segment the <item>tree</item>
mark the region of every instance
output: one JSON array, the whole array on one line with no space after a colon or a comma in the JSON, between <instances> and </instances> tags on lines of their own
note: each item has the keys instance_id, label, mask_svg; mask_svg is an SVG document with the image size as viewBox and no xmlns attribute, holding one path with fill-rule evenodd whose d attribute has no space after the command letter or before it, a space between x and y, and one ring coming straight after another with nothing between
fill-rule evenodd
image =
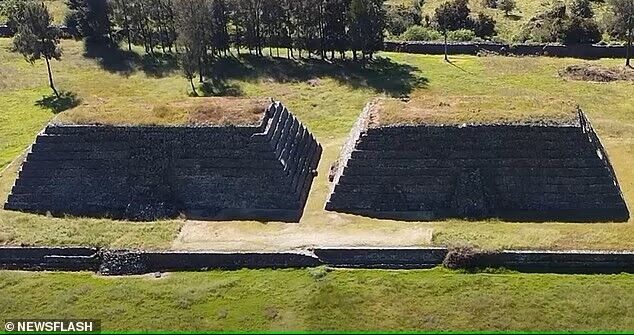
<instances>
[{"instance_id":1,"label":"tree","mask_svg":"<svg viewBox=\"0 0 634 335\"><path fill-rule=\"evenodd\" d=\"M473 20L472 25L473 31L476 36L483 38L490 38L496 34L495 26L497 22L493 18L483 13L479 13L477 17Z\"/></svg>"},{"instance_id":2,"label":"tree","mask_svg":"<svg viewBox=\"0 0 634 335\"><path fill-rule=\"evenodd\" d=\"M178 55L179 64L181 68L182 72L184 76L189 82L191 86L192 92L194 96L198 96L196 88L193 81L196 75L196 71L198 64L199 59L197 53L186 45L185 45L183 50Z\"/></svg>"},{"instance_id":3,"label":"tree","mask_svg":"<svg viewBox=\"0 0 634 335\"><path fill-rule=\"evenodd\" d=\"M224 0L212 0L211 9L212 37L212 45L219 51L224 51L225 53L229 50L230 44L230 38L228 30L229 16L228 8Z\"/></svg>"},{"instance_id":4,"label":"tree","mask_svg":"<svg viewBox=\"0 0 634 335\"><path fill-rule=\"evenodd\" d=\"M23 0L5 0L2 2L0 2L0 15L7 17L6 24L13 33L17 32L18 20L22 17L27 3Z\"/></svg>"},{"instance_id":5,"label":"tree","mask_svg":"<svg viewBox=\"0 0 634 335\"><path fill-rule=\"evenodd\" d=\"M608 0L609 8L607 23L609 32L613 37L626 39L626 66L631 67L631 57L632 55L631 50L634 37L634 0Z\"/></svg>"},{"instance_id":6,"label":"tree","mask_svg":"<svg viewBox=\"0 0 634 335\"><path fill-rule=\"evenodd\" d=\"M372 59L372 55L382 47L384 37L385 19L385 13L382 0L352 0L348 11L349 27L349 34L350 46L353 52L353 58L357 60L357 51L361 50L364 58L368 54Z\"/></svg>"},{"instance_id":7,"label":"tree","mask_svg":"<svg viewBox=\"0 0 634 335\"><path fill-rule=\"evenodd\" d=\"M502 10L505 14L505 16L508 16L512 10L513 11L516 7L516 3L515 0L500 0L499 5L498 3L498 8Z\"/></svg>"},{"instance_id":8,"label":"tree","mask_svg":"<svg viewBox=\"0 0 634 335\"><path fill-rule=\"evenodd\" d=\"M589 19L594 17L594 12L592 8L589 0L573 0L570 4L569 8L571 16L580 18Z\"/></svg>"},{"instance_id":9,"label":"tree","mask_svg":"<svg viewBox=\"0 0 634 335\"><path fill-rule=\"evenodd\" d=\"M444 38L444 57L445 61L449 61L447 53L447 42L448 32L455 30L469 28L471 22L469 17L470 11L466 0L455 0L453 1L444 3L435 10L434 20L439 29L443 32Z\"/></svg>"},{"instance_id":10,"label":"tree","mask_svg":"<svg viewBox=\"0 0 634 335\"><path fill-rule=\"evenodd\" d=\"M61 97L54 85L50 62L53 59L60 60L62 53L59 44L60 30L51 26L52 18L46 6L41 2L28 0L23 3L24 7L20 17L14 17L17 27L17 32L14 37L13 42L13 46L15 50L23 55L27 61L32 64L39 59L44 58L47 67L49 84L57 98Z\"/></svg>"},{"instance_id":11,"label":"tree","mask_svg":"<svg viewBox=\"0 0 634 335\"><path fill-rule=\"evenodd\" d=\"M111 33L111 23L110 19L111 11L110 5L108 0L67 0L66 4L69 10L68 15L74 17L77 22L79 32L83 36L94 41L100 41L107 40L112 42Z\"/></svg>"}]
</instances>

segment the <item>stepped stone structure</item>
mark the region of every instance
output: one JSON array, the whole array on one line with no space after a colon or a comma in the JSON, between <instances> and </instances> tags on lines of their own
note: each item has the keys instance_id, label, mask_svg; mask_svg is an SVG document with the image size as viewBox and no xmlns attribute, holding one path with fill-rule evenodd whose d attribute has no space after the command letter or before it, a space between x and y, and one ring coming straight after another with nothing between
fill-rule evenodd
<instances>
[{"instance_id":1,"label":"stepped stone structure","mask_svg":"<svg viewBox=\"0 0 634 335\"><path fill-rule=\"evenodd\" d=\"M280 103L273 103L266 111L263 105L261 124L242 126L172 126L168 127L148 126L85 126L49 125L38 137L25 160L4 209L26 212L136 220L141 221L176 217L182 214L189 218L216 220L244 219L266 221L273 220L297 222L301 216L316 170L322 149L311 133Z\"/></svg>"},{"instance_id":2,"label":"stepped stone structure","mask_svg":"<svg viewBox=\"0 0 634 335\"><path fill-rule=\"evenodd\" d=\"M332 189L326 204L326 210L383 218L406 220L427 220L449 218L496 218L515 221L567 221L582 222L605 221L628 221L629 213L614 172L603 147L587 118L580 110L572 118L576 121L562 124L450 125L431 124L409 125L375 125L372 120L380 117L371 103L361 114L338 160L331 170Z\"/></svg>"}]
</instances>

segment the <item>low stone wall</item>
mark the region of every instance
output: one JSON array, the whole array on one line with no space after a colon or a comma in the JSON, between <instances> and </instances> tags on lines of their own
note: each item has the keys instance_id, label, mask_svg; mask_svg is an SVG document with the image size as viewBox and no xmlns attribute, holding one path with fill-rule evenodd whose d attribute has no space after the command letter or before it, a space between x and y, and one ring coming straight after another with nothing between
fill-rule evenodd
<instances>
[{"instance_id":1,"label":"low stone wall","mask_svg":"<svg viewBox=\"0 0 634 335\"><path fill-rule=\"evenodd\" d=\"M321 248L306 251L271 253L152 251L113 250L84 248L42 248L0 247L0 270L59 271L87 271L98 272L103 275L127 275L160 272L250 269L271 268L302 268L320 266L329 266L339 268L414 269L426 269L442 265L449 255L449 250L445 248ZM469 259L457 268L469 270L492 268L502 268L526 272L571 273L634 273L634 251L615 252L603 251L524 251L510 250L495 252L473 252L468 255Z\"/></svg>"},{"instance_id":2,"label":"low stone wall","mask_svg":"<svg viewBox=\"0 0 634 335\"><path fill-rule=\"evenodd\" d=\"M514 221L573 221L584 222L607 221L628 221L629 213L615 175L605 152L585 115L580 112L578 122L573 124L545 125L479 125L457 126L435 125L397 126L363 129L360 135L354 134L354 149L344 148L338 171L325 207L329 210L380 218L407 220L427 220L448 218L497 218ZM367 118L364 111L358 120Z\"/></svg>"},{"instance_id":3,"label":"low stone wall","mask_svg":"<svg viewBox=\"0 0 634 335\"><path fill-rule=\"evenodd\" d=\"M0 269L9 270L20 270L43 271L47 270L54 271L98 271L101 261L98 253L98 249L92 248L48 248L44 247L40 248L4 247L0 247Z\"/></svg>"},{"instance_id":4,"label":"low stone wall","mask_svg":"<svg viewBox=\"0 0 634 335\"><path fill-rule=\"evenodd\" d=\"M609 58L625 58L626 54L626 47L622 45L591 45L587 44L575 45L551 44L517 44L465 42L466 43L452 43L448 44L447 49L448 54L455 55L459 54L472 55L476 55L481 52L489 52L503 55L526 56L539 56L568 57L588 59ZM444 54L445 48L443 43L435 42L411 41L413 42L401 41L389 41L384 43L384 50L391 52L404 52L408 53L440 55Z\"/></svg>"},{"instance_id":5,"label":"low stone wall","mask_svg":"<svg viewBox=\"0 0 634 335\"><path fill-rule=\"evenodd\" d=\"M181 213L190 218L216 220L248 219L253 220L276 220L297 222L301 216L322 150L313 135L281 104L273 104L265 113L261 126L204 127L125 127L103 126L49 126L37 138L25 160L4 209L30 212L136 220L141 221L176 217Z\"/></svg>"}]
</instances>

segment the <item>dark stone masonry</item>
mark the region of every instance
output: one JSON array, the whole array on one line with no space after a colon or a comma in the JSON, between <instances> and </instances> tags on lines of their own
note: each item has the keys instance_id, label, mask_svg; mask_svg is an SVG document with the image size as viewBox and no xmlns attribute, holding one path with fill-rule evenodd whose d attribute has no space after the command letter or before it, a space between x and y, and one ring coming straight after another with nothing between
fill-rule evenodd
<instances>
[{"instance_id":1,"label":"dark stone masonry","mask_svg":"<svg viewBox=\"0 0 634 335\"><path fill-rule=\"evenodd\" d=\"M607 221L628 221L629 213L614 172L603 147L583 112L579 111L579 118L575 124L543 125L468 125L459 126L431 125L369 127L370 111L369 106L361 115L350 136L332 173L332 191L326 203L326 210L383 218L405 220L428 220L450 218L466 218L473 219L496 218L513 221L565 221L584 222Z\"/></svg>"},{"instance_id":2,"label":"dark stone masonry","mask_svg":"<svg viewBox=\"0 0 634 335\"><path fill-rule=\"evenodd\" d=\"M301 216L322 150L321 146L303 125L280 103L274 103L264 114L261 126L224 126L178 127L72 126L50 125L38 137L24 163L4 209L45 214L103 217L144 221L165 218L174 218L182 214L189 218L215 220L231 220L244 219L266 221L275 220L297 222Z\"/></svg>"}]
</instances>

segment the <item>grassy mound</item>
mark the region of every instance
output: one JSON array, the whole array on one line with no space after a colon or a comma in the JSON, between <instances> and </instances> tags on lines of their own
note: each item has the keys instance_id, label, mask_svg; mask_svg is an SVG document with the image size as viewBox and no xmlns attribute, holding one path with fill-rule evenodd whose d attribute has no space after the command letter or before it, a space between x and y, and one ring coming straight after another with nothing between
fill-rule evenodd
<instances>
[{"instance_id":1,"label":"grassy mound","mask_svg":"<svg viewBox=\"0 0 634 335\"><path fill-rule=\"evenodd\" d=\"M619 80L634 81L634 69L623 67L608 68L591 64L578 64L574 65L570 65L559 72L560 76L567 79L583 81L602 82L610 82Z\"/></svg>"},{"instance_id":2,"label":"grassy mound","mask_svg":"<svg viewBox=\"0 0 634 335\"><path fill-rule=\"evenodd\" d=\"M270 103L268 99L246 99L226 97L213 97L209 98L191 98L171 102L150 104L146 103L131 104L124 106L109 106L107 101L101 100L83 104L57 116L52 122L62 124L82 124L135 125L259 125L266 109Z\"/></svg>"},{"instance_id":3,"label":"grassy mound","mask_svg":"<svg viewBox=\"0 0 634 335\"><path fill-rule=\"evenodd\" d=\"M577 120L576 105L572 102L567 100L520 97L509 97L502 99L485 96L446 96L428 95L405 101L396 99L377 99L374 103L373 110L371 114L371 127L399 125L440 124L448 125L471 124L576 124Z\"/></svg>"}]
</instances>

